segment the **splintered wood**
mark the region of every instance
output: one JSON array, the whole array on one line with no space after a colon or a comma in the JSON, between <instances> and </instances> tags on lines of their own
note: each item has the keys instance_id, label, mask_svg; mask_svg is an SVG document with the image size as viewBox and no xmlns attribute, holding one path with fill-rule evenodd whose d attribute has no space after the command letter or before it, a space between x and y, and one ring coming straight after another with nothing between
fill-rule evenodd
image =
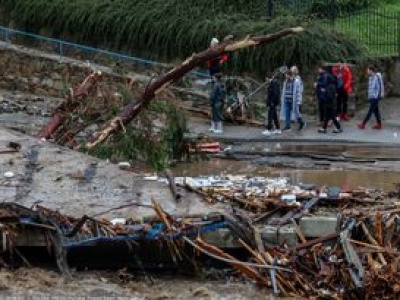
<instances>
[{"instance_id":1,"label":"splintered wood","mask_svg":"<svg viewBox=\"0 0 400 300\"><path fill-rule=\"evenodd\" d=\"M382 193L375 190L363 189L329 192L333 189L326 188L305 190L299 187L293 187L283 180L272 181L265 178L244 178L229 176L224 178L186 179L186 186L202 195L207 195L207 199L231 204L235 212L245 216L247 224L255 233L251 245L242 241L243 236L234 232L242 246L250 253L252 262L262 265L268 264L286 268L290 268L291 272L278 269L268 273L262 268L256 268L260 275L268 278L268 284L255 280L259 284L270 287L275 286L274 291L277 295L313 298L318 297L330 299L398 299L400 295L400 203L390 195L400 197L398 193ZM314 239L307 240L298 224L303 215L314 214L321 210L341 214L340 224L336 233ZM298 238L298 243L295 247L282 244L277 245L272 248L261 239L259 229L253 226L262 223L279 227L289 223L293 227ZM243 273L243 276L248 278L248 274Z\"/></svg>"},{"instance_id":2,"label":"splintered wood","mask_svg":"<svg viewBox=\"0 0 400 300\"><path fill-rule=\"evenodd\" d=\"M159 248L162 243L170 258L177 267L187 268L187 263L194 265L208 261L208 268L221 268L228 272L233 269L235 274L266 288L272 288L276 296L327 299L398 299L400 295L400 203L384 194L366 190L362 193L357 190L357 195L362 194L368 204L360 207L354 205L353 197L342 198L336 193L328 193L326 197L322 191L310 191L311 200L300 200L301 206L291 206L285 202L298 201L290 197L284 197L288 192L302 194L302 189L284 186L287 182L283 180L279 183L265 180L263 186L259 181L241 182L242 190L232 183L229 189L222 181L213 182L213 198L217 192L220 201L226 201L237 206L228 213L211 214L204 216L174 216L164 210L156 200L151 200L155 215L147 220L138 221L133 219L97 220L86 215L78 219L38 205L30 209L14 203L1 203L0 208L0 230L3 235L5 248L1 258L20 253L17 238L30 226L49 236L57 235L58 239L50 239L51 246L67 251L71 245L75 248L93 246L106 240L108 247L120 246L122 241L127 241L127 245L134 244L138 247L147 247L144 252L151 252L151 247ZM298 222L306 212L327 207L336 210L341 216L336 232L317 238L308 238L302 232ZM274 228L279 228L287 222L295 228L295 233L298 237L297 245L290 245L284 242L273 245L263 239L263 227L255 227L255 219L260 220L258 215L253 213L254 206L242 204L249 198L263 210L262 222L276 224ZM205 232L221 229L229 229L232 239L236 240L242 251L228 251L231 249L218 247L206 238ZM279 189L286 192L280 198L273 192L274 201L267 201L268 205L262 204L269 198L265 195L266 187L274 186L281 185ZM198 194L207 197L208 190L203 188L210 182L209 178L196 187L189 180L183 185L195 190L202 188ZM255 191L250 194L246 188L264 189L264 194ZM276 222L270 222L270 218L281 216ZM24 257L20 258L29 265L29 261ZM358 197L356 202L362 202L364 198ZM374 199L379 199L376 205L372 204ZM236 201L239 193L242 202ZM270 209L273 214L264 214ZM238 183L244 178L236 178ZM345 202L351 202L350 206Z\"/></svg>"}]
</instances>

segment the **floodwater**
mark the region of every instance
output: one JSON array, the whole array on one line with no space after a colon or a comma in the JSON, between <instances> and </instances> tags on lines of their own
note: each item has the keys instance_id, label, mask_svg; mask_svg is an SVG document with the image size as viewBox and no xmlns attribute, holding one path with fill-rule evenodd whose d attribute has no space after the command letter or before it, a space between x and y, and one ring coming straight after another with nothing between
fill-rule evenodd
<instances>
[{"instance_id":1,"label":"floodwater","mask_svg":"<svg viewBox=\"0 0 400 300\"><path fill-rule=\"evenodd\" d=\"M184 163L180 164L173 169L176 176L205 176L229 174L238 175L273 177L279 177L281 176L290 178L292 184L299 184L301 183L314 184L318 187L325 186L337 186L345 189L349 189L361 187L374 188L386 191L394 190L394 183L400 182L400 172L388 171L381 170L377 171L355 170L353 168L350 170L343 169L339 170L317 170L285 169L281 170L263 165L260 165L250 161L242 161L219 159L214 159L195 163ZM377 147L334 145L330 146L324 145L283 145L275 144L269 146L269 151L280 152L287 154L294 153L310 153L361 159L379 159L391 161L400 161L399 149L395 147Z\"/></svg>"},{"instance_id":2,"label":"floodwater","mask_svg":"<svg viewBox=\"0 0 400 300\"><path fill-rule=\"evenodd\" d=\"M330 145L322 144L309 144L287 143L272 143L268 144L262 143L254 143L251 147L253 151L260 151L277 153L288 154L292 153L297 154L301 153L308 154L333 155L338 155L349 158L372 159L371 158L389 160L400 160L400 149L396 146L381 146L377 147L365 145L348 145L334 144Z\"/></svg>"}]
</instances>

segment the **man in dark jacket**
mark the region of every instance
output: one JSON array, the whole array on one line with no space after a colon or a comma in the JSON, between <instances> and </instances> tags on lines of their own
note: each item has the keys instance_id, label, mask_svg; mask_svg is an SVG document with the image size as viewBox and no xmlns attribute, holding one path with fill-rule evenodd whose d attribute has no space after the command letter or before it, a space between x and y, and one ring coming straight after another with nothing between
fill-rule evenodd
<instances>
[{"instance_id":1,"label":"man in dark jacket","mask_svg":"<svg viewBox=\"0 0 400 300\"><path fill-rule=\"evenodd\" d=\"M222 71L222 65L228 61L228 55L225 53L221 54L223 55L210 59L207 63L208 67L210 76L213 77L215 74L223 72ZM219 41L216 37L212 38L210 45L210 48L216 47L219 45Z\"/></svg>"},{"instance_id":2,"label":"man in dark jacket","mask_svg":"<svg viewBox=\"0 0 400 300\"><path fill-rule=\"evenodd\" d=\"M223 127L222 123L223 115L223 108L225 100L226 94L226 88L224 83L222 79L222 74L217 72L214 76L212 84L212 88L210 96L210 103L212 114L211 127L209 131L216 133L223 133Z\"/></svg>"},{"instance_id":3,"label":"man in dark jacket","mask_svg":"<svg viewBox=\"0 0 400 300\"><path fill-rule=\"evenodd\" d=\"M276 77L271 78L273 79L266 79L270 81L268 88L267 98L268 118L267 130L263 131L262 134L268 136L272 134L277 134L281 133L280 126L278 118L277 109L278 104L279 106L280 98L280 85ZM274 126L275 126L275 130L273 131Z\"/></svg>"},{"instance_id":4,"label":"man in dark jacket","mask_svg":"<svg viewBox=\"0 0 400 300\"><path fill-rule=\"evenodd\" d=\"M318 129L318 132L323 133L327 133L327 128L329 121L332 121L335 127L333 131L335 133L339 133L343 132L340 124L336 118L336 108L337 86L337 82L336 77L332 74L321 64L318 68L319 75L316 84L316 93L318 100L319 104L320 116L320 121L322 118L323 123L320 129Z\"/></svg>"},{"instance_id":5,"label":"man in dark jacket","mask_svg":"<svg viewBox=\"0 0 400 300\"><path fill-rule=\"evenodd\" d=\"M318 67L318 75L317 80L315 83L315 91L318 104L318 113L320 125L321 127L323 126L325 109L325 104L326 80L327 76L325 68L325 66L321 63Z\"/></svg>"}]
</instances>

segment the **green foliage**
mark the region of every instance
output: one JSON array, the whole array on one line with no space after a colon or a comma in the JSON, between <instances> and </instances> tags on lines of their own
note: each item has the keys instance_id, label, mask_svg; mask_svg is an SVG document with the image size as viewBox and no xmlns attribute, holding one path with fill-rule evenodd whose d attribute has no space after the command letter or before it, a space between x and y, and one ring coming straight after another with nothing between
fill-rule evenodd
<instances>
[{"instance_id":1,"label":"green foliage","mask_svg":"<svg viewBox=\"0 0 400 300\"><path fill-rule=\"evenodd\" d=\"M337 0L333 1L323 0L313 0L308 12L312 14L320 14L324 15L328 17L334 13L339 15L353 13L359 11L363 9L370 8L376 5L380 1L372 0L356 0L358 1L350 0Z\"/></svg>"},{"instance_id":2,"label":"green foliage","mask_svg":"<svg viewBox=\"0 0 400 300\"><path fill-rule=\"evenodd\" d=\"M359 56L362 51L356 42L329 28L321 26L291 17L278 18L270 22L265 19L266 12L264 0L249 1L241 0L213 0L206 6L203 1L185 0L76 0L67 1L61 0L0 0L1 7L21 27L36 31L44 29L56 36L74 36L78 42L90 42L98 46L128 51L133 50L144 53L151 53L162 59L170 60L178 57L183 58L207 48L212 37L215 36L221 39L230 33L239 38L249 34L267 34L291 26L305 25L307 29L304 34L282 40L265 47L244 51L233 55L228 67L231 72L249 71L264 75L266 71L274 68L284 63L288 64L295 63L303 67L311 66L321 59L332 60L332 49L340 48L340 52L350 56Z\"/></svg>"},{"instance_id":3,"label":"green foliage","mask_svg":"<svg viewBox=\"0 0 400 300\"><path fill-rule=\"evenodd\" d=\"M186 118L176 106L170 103L163 101L153 101L150 105L148 109L141 114L136 122L126 128L126 132L120 132L116 134L108 141L95 147L91 152L91 154L100 158L104 159L108 158L112 160L123 161L141 160L145 162L152 168L157 171L163 170L169 164L172 159L180 158L184 134L187 130ZM157 122L163 125L158 127Z\"/></svg>"}]
</instances>

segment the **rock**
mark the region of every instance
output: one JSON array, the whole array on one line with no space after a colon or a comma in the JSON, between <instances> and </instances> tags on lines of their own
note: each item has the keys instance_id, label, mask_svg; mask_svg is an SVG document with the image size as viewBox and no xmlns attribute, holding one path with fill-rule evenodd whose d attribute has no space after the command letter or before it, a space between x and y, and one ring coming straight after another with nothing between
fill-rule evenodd
<instances>
[{"instance_id":1,"label":"rock","mask_svg":"<svg viewBox=\"0 0 400 300\"><path fill-rule=\"evenodd\" d=\"M82 171L80 170L79 170L75 172L70 175L71 178L77 180L85 180L86 178Z\"/></svg>"},{"instance_id":2,"label":"rock","mask_svg":"<svg viewBox=\"0 0 400 300\"><path fill-rule=\"evenodd\" d=\"M119 162L118 165L120 169L126 169L131 167L131 164L128 162Z\"/></svg>"},{"instance_id":3,"label":"rock","mask_svg":"<svg viewBox=\"0 0 400 300\"><path fill-rule=\"evenodd\" d=\"M51 76L50 74L51 79L56 81L57 80L61 80L62 78L62 77L59 73L53 72L52 74L51 72Z\"/></svg>"},{"instance_id":4,"label":"rock","mask_svg":"<svg viewBox=\"0 0 400 300\"><path fill-rule=\"evenodd\" d=\"M53 87L55 89L59 91L65 90L64 89L64 85L62 81L55 81Z\"/></svg>"},{"instance_id":5,"label":"rock","mask_svg":"<svg viewBox=\"0 0 400 300\"><path fill-rule=\"evenodd\" d=\"M211 293L208 288L207 288L203 286L201 287L199 287L194 290L192 294L194 298L195 297L210 297L211 295Z\"/></svg>"},{"instance_id":6,"label":"rock","mask_svg":"<svg viewBox=\"0 0 400 300\"><path fill-rule=\"evenodd\" d=\"M53 87L54 85L54 81L51 79L46 79L42 81L42 84L49 87Z\"/></svg>"},{"instance_id":7,"label":"rock","mask_svg":"<svg viewBox=\"0 0 400 300\"><path fill-rule=\"evenodd\" d=\"M31 82L36 85L37 84L38 84L42 81L37 77L33 77L32 79L31 77Z\"/></svg>"}]
</instances>

